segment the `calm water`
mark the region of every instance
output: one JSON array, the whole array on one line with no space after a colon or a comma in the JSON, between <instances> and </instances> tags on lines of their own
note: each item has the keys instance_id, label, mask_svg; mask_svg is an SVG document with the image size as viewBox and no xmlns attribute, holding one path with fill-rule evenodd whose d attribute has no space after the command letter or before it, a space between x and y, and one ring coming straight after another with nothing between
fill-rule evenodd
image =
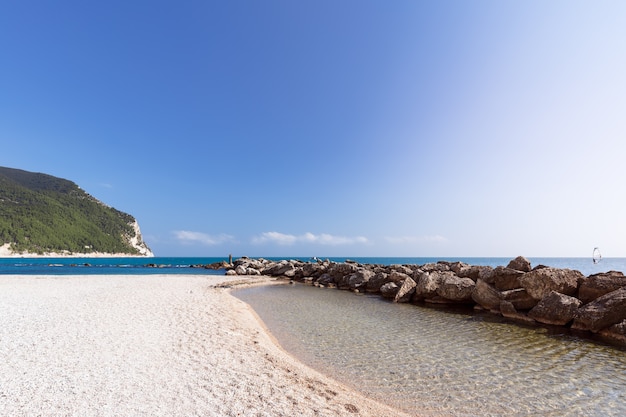
<instances>
[{"instance_id":1,"label":"calm water","mask_svg":"<svg viewBox=\"0 0 626 417\"><path fill-rule=\"evenodd\" d=\"M190 268L191 265L205 265L228 260L227 257L156 257L152 258L0 258L0 274L46 274L61 275L84 274L149 274L153 273L164 274L223 274L223 271L214 271L201 268ZM626 273L626 258L605 258L598 264L594 264L590 258L528 258L534 266L541 264L563 268L577 269L586 275L613 270L621 271ZM472 265L506 266L512 258L429 258L370 257L366 258L350 258L361 263L390 265L391 264L424 264L441 260L465 262ZM328 258L336 262L344 262L346 257ZM288 258L309 261L312 258ZM279 260L287 258L265 258L271 260ZM158 264L158 268L151 267Z\"/></svg>"},{"instance_id":2,"label":"calm water","mask_svg":"<svg viewBox=\"0 0 626 417\"><path fill-rule=\"evenodd\" d=\"M441 413L462 416L626 416L626 352L616 348L549 331L544 328L530 328L501 322L492 316L474 314L470 312L452 312L405 304L393 304L375 296L359 295L344 291L311 287L298 284L237 290L235 295L252 306L283 347L306 363L369 395L413 413L424 415Z\"/></svg>"}]
</instances>

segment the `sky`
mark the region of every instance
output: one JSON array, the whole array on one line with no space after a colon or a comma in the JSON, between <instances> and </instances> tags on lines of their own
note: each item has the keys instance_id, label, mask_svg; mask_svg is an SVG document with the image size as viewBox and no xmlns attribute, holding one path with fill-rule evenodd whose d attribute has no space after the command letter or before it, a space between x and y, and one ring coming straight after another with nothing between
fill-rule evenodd
<instances>
[{"instance_id":1,"label":"sky","mask_svg":"<svg viewBox=\"0 0 626 417\"><path fill-rule=\"evenodd\" d=\"M136 217L145 240L157 256L284 256L541 257L590 256L597 245L605 257L626 257L626 1L374 0L86 1L8 0L0 3L0 165L67 178L104 203Z\"/></svg>"}]
</instances>

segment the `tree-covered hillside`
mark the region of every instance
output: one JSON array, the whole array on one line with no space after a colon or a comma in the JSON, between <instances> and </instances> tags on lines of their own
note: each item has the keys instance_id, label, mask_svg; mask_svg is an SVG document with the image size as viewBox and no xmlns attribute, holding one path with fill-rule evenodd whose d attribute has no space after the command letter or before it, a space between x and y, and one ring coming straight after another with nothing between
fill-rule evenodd
<instances>
[{"instance_id":1,"label":"tree-covered hillside","mask_svg":"<svg viewBox=\"0 0 626 417\"><path fill-rule=\"evenodd\" d=\"M41 254L51 252L80 254L93 252L108 253L121 253L138 256L141 252L131 242L132 238L138 239L139 246L145 246L133 227L135 220L132 216L105 205L81 189L74 182L40 173L34 173L10 168L0 167L0 245L10 243L12 252L24 252Z\"/></svg>"}]
</instances>

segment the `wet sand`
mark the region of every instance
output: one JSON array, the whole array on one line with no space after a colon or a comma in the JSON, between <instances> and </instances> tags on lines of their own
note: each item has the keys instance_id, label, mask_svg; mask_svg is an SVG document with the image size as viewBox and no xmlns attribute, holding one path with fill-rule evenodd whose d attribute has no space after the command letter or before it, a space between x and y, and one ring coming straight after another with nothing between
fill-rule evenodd
<instances>
[{"instance_id":1,"label":"wet sand","mask_svg":"<svg viewBox=\"0 0 626 417\"><path fill-rule=\"evenodd\" d=\"M267 333L246 304L229 294L228 287L241 281L241 277L194 275L122 275L90 276L0 276L0 415L25 416L376 416L404 416L401 412L374 401L307 367L282 350ZM245 282L267 283L269 278L244 278Z\"/></svg>"}]
</instances>

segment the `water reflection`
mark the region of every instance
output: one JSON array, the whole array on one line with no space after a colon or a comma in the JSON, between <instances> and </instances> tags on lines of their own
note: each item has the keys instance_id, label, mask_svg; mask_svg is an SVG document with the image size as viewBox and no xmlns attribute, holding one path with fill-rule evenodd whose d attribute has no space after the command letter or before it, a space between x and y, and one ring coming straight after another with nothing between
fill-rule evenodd
<instances>
[{"instance_id":1,"label":"water reflection","mask_svg":"<svg viewBox=\"0 0 626 417\"><path fill-rule=\"evenodd\" d=\"M308 364L374 397L411 412L423 414L449 413L459 416L512 415L596 416L621 415L626 414L626 401L621 397L626 390L626 352L612 347L587 341L541 328L516 326L467 311L446 312L436 309L389 303L376 296L357 295L342 291L296 285L251 288L236 291L235 295L252 306L284 348Z\"/></svg>"}]
</instances>

